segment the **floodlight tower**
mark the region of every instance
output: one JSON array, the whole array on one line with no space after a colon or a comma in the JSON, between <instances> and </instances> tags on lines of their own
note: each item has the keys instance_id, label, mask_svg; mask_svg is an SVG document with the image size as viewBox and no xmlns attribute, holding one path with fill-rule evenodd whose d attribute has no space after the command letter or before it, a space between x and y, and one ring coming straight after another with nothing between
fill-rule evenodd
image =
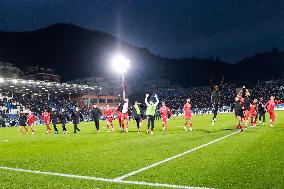
<instances>
[{"instance_id":1,"label":"floodlight tower","mask_svg":"<svg viewBox=\"0 0 284 189\"><path fill-rule=\"evenodd\" d=\"M114 56L112 60L112 65L114 69L115 70L122 75L122 85L123 93L122 96L124 101L125 99L125 75L130 66L130 60L126 58L122 55L119 54L119 55Z\"/></svg>"}]
</instances>

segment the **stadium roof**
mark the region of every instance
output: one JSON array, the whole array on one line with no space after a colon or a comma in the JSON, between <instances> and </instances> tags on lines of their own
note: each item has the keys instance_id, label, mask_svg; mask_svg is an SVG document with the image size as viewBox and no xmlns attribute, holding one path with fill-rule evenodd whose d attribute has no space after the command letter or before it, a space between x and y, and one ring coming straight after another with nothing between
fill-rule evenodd
<instances>
[{"instance_id":1,"label":"stadium roof","mask_svg":"<svg viewBox=\"0 0 284 189\"><path fill-rule=\"evenodd\" d=\"M73 84L62 83L43 81L27 80L21 79L1 78L0 76L0 92L12 92L12 91L16 93L25 93L54 94L62 95L71 94L98 94L102 87L98 86L83 85Z\"/></svg>"}]
</instances>

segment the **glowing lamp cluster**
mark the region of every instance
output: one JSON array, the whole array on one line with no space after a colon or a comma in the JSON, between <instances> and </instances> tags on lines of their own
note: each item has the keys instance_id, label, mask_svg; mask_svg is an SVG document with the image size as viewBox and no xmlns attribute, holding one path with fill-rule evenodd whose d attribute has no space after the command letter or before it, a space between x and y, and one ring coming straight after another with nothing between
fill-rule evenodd
<instances>
[{"instance_id":1,"label":"glowing lamp cluster","mask_svg":"<svg viewBox=\"0 0 284 189\"><path fill-rule=\"evenodd\" d=\"M112 62L113 69L122 74L126 73L130 66L130 60L121 55L117 55L113 57Z\"/></svg>"}]
</instances>

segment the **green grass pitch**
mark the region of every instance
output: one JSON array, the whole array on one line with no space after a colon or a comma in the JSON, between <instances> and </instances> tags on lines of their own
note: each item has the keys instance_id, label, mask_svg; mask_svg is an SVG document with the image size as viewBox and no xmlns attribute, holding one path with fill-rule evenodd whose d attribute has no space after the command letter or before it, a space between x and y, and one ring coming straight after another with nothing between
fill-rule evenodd
<instances>
[{"instance_id":1,"label":"green grass pitch","mask_svg":"<svg viewBox=\"0 0 284 189\"><path fill-rule=\"evenodd\" d=\"M137 133L134 121L130 122L130 133L120 133L117 122L115 122L116 132L108 133L104 130L105 122L101 122L101 132L96 134L94 122L80 123L81 134L73 134L72 125L67 124L68 134L45 134L43 126L36 126L37 133L33 135L19 135L18 128L0 128L0 166L67 174L113 179L199 146L229 134L235 132L236 119L233 114L223 114L218 116L215 127L210 124L211 115L198 115L193 117L193 132L183 132L183 119L179 118L169 120L169 131L165 133L162 132L160 121L156 121L154 135L146 135L146 120L142 126L142 132ZM124 180L154 183L163 183L182 186L217 188L284 188L284 112L278 111L274 128L270 128L267 122L265 126L259 125L255 128L249 128L244 131L165 163L141 172ZM127 188L134 189L163 188L160 186L150 186L89 180L77 178L71 178L0 169L0 188L85 188L110 189ZM269 119L267 114L265 119ZM59 124L58 128L62 131Z\"/></svg>"}]
</instances>

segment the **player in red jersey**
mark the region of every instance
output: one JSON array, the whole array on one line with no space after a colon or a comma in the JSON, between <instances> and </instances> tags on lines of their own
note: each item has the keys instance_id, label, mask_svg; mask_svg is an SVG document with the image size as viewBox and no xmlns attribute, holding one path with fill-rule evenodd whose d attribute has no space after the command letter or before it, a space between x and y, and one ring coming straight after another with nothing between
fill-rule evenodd
<instances>
[{"instance_id":1,"label":"player in red jersey","mask_svg":"<svg viewBox=\"0 0 284 189\"><path fill-rule=\"evenodd\" d=\"M255 127L256 126L257 116L258 115L257 110L257 99L254 99L252 103L251 102L249 112L249 116L251 119L251 127Z\"/></svg>"},{"instance_id":2,"label":"player in red jersey","mask_svg":"<svg viewBox=\"0 0 284 189\"><path fill-rule=\"evenodd\" d=\"M128 132L129 122L129 110L130 106L129 103L129 99L126 98L122 104L122 108L121 113L122 111L121 118L121 130L122 132L126 132L126 133ZM126 128L124 128L124 120L125 122Z\"/></svg>"},{"instance_id":3,"label":"player in red jersey","mask_svg":"<svg viewBox=\"0 0 284 189\"><path fill-rule=\"evenodd\" d=\"M187 131L187 127L189 123L190 131L192 131L192 119L191 108L190 99L187 99L185 105L184 103L183 112L185 120L184 129L186 131Z\"/></svg>"},{"instance_id":4,"label":"player in red jersey","mask_svg":"<svg viewBox=\"0 0 284 189\"><path fill-rule=\"evenodd\" d=\"M44 121L44 123L46 127L46 134L47 134L51 131L50 124L50 113L46 110L42 113L42 117Z\"/></svg>"},{"instance_id":5,"label":"player in red jersey","mask_svg":"<svg viewBox=\"0 0 284 189\"><path fill-rule=\"evenodd\" d=\"M244 85L243 87L238 94L240 102L242 102L243 108L243 112L245 124L245 127L248 127L249 120L250 114L250 94L248 90Z\"/></svg>"},{"instance_id":6,"label":"player in red jersey","mask_svg":"<svg viewBox=\"0 0 284 189\"><path fill-rule=\"evenodd\" d=\"M122 122L122 107L123 103L120 102L118 105L118 107L116 111L118 117L117 117L119 122L119 126L121 130L122 131L124 127L123 123Z\"/></svg>"},{"instance_id":7,"label":"player in red jersey","mask_svg":"<svg viewBox=\"0 0 284 189\"><path fill-rule=\"evenodd\" d=\"M122 122L122 112L118 110L117 110L119 125L120 129L123 129L124 128L124 124Z\"/></svg>"},{"instance_id":8,"label":"player in red jersey","mask_svg":"<svg viewBox=\"0 0 284 189\"><path fill-rule=\"evenodd\" d=\"M249 120L250 114L250 101L249 96L250 98L250 93L248 92L246 92L244 97L243 98L243 102L242 100L244 108L244 113L245 127L248 127Z\"/></svg>"},{"instance_id":9,"label":"player in red jersey","mask_svg":"<svg viewBox=\"0 0 284 189\"><path fill-rule=\"evenodd\" d=\"M112 122L113 120L113 112L111 108L110 108L108 104L104 113L106 118L106 121L108 132L110 132L110 126L112 127L112 131L114 131L114 127Z\"/></svg>"},{"instance_id":10,"label":"player in red jersey","mask_svg":"<svg viewBox=\"0 0 284 189\"><path fill-rule=\"evenodd\" d=\"M170 110L165 104L165 102L162 102L162 105L159 111L160 111L161 116L162 120L162 123L163 131L167 131L168 129L168 119L169 121L168 114L172 115L170 114L172 114Z\"/></svg>"},{"instance_id":11,"label":"player in red jersey","mask_svg":"<svg viewBox=\"0 0 284 189\"><path fill-rule=\"evenodd\" d=\"M33 134L35 134L35 131L33 127L35 119L35 117L33 113L29 110L27 117L27 125L30 126L32 133Z\"/></svg>"},{"instance_id":12,"label":"player in red jersey","mask_svg":"<svg viewBox=\"0 0 284 189\"><path fill-rule=\"evenodd\" d=\"M119 122L119 126L121 130L122 131L124 127L124 126L122 122L122 111L121 113L122 109L122 103L120 103L119 102L118 107L116 111L118 117L117 117Z\"/></svg>"},{"instance_id":13,"label":"player in red jersey","mask_svg":"<svg viewBox=\"0 0 284 189\"><path fill-rule=\"evenodd\" d=\"M267 110L268 114L269 112L270 118L270 127L273 127L273 125L275 121L275 111L274 111L276 104L274 100L275 99L274 96L271 96L269 101L267 102L265 106Z\"/></svg>"}]
</instances>

